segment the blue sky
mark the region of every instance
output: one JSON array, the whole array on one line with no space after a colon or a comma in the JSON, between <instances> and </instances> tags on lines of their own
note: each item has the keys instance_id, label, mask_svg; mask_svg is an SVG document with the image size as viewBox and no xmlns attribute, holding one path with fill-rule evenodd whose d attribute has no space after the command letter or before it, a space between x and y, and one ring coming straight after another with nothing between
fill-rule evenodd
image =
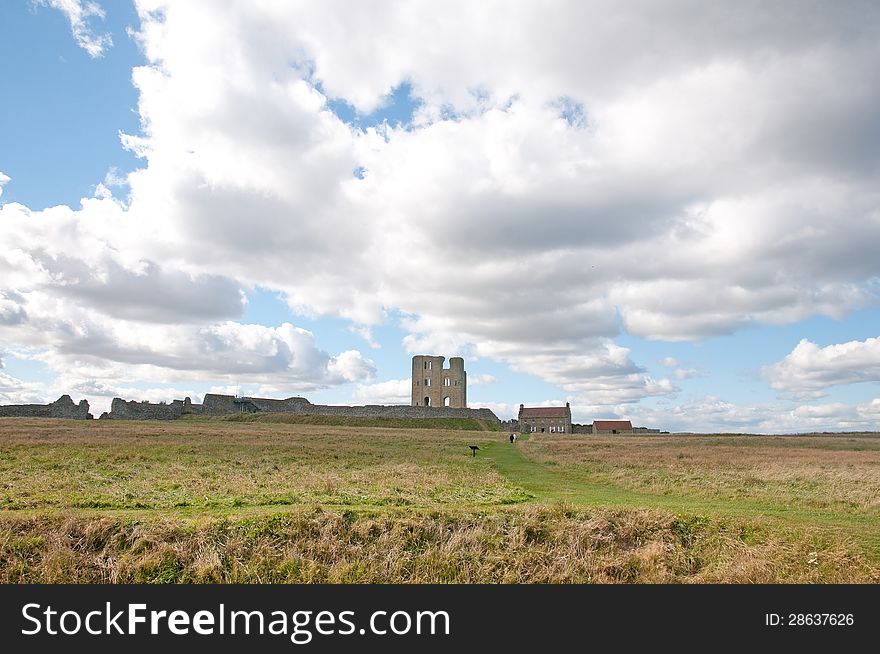
<instances>
[{"instance_id":1,"label":"blue sky","mask_svg":"<svg viewBox=\"0 0 880 654\"><path fill-rule=\"evenodd\" d=\"M103 58L93 59L72 40L69 23L60 11L26 2L5 2L0 9L0 56L6 64L2 84L5 101L0 106L0 141L3 145L4 173L15 181L4 189L3 202L20 202L36 210L59 204L77 206L81 197L90 197L110 169L115 167L121 176L138 165L137 158L120 146L119 132L138 133L137 92L131 84L131 68L145 62L137 46L126 34L126 27L137 24L137 13L126 3L118 3L101 23L101 29L112 35L114 45Z\"/></svg>"},{"instance_id":2,"label":"blue sky","mask_svg":"<svg viewBox=\"0 0 880 654\"><path fill-rule=\"evenodd\" d=\"M304 17L282 4L249 14L245 3L218 17L201 5L153 12L129 2L101 3L104 15L78 17L46 3L13 2L0 5L0 60L4 61L0 131L0 226L10 236L0 268L0 403L50 400L65 391L103 411L114 394L157 400L221 389L280 397L298 394L325 403L405 402L412 354L465 355L470 402L511 418L519 404L572 403L576 421L618 417L674 431L783 431L877 429L880 424L880 363L877 244L877 153L846 131L871 135L878 104L858 68L880 61L876 45L842 16L745 16L757 35L722 30L717 42L675 46L705 21L723 25L723 15L634 20L668 56L647 64L607 34L586 45L575 26L591 22L575 3L569 20L533 16L527 7L491 17L460 10L429 47L413 17L394 8L385 22L326 8ZM580 67L562 56L567 43L582 56ZM533 39L533 48L515 48L512 33ZM761 47L773 51L772 64L752 57ZM808 112L800 97L819 98ZM800 20L822 32L810 37Z\"/></svg>"}]
</instances>

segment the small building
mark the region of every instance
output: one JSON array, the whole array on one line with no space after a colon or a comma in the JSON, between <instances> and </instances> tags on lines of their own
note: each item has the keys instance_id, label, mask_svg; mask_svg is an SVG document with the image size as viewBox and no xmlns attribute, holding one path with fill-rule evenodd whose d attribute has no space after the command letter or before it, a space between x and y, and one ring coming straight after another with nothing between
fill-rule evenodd
<instances>
[{"instance_id":1,"label":"small building","mask_svg":"<svg viewBox=\"0 0 880 654\"><path fill-rule=\"evenodd\" d=\"M592 434L633 434L633 429L631 421L627 420L594 420L593 425Z\"/></svg>"},{"instance_id":2,"label":"small building","mask_svg":"<svg viewBox=\"0 0 880 654\"><path fill-rule=\"evenodd\" d=\"M518 420L521 431L536 433L572 433L572 426L570 404L566 403L565 407L525 407L522 403L519 409Z\"/></svg>"}]
</instances>

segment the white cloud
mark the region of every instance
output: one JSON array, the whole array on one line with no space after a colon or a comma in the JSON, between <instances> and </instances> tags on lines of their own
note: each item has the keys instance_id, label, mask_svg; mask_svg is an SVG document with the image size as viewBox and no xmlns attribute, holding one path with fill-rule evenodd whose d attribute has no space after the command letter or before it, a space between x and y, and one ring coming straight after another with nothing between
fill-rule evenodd
<instances>
[{"instance_id":1,"label":"white cloud","mask_svg":"<svg viewBox=\"0 0 880 654\"><path fill-rule=\"evenodd\" d=\"M91 25L93 19L104 20L105 12L98 3L88 0L33 0L35 3L53 8L62 12L69 21L72 33L78 45L93 58L100 58L113 44L110 33L95 34Z\"/></svg>"},{"instance_id":2,"label":"white cloud","mask_svg":"<svg viewBox=\"0 0 880 654\"><path fill-rule=\"evenodd\" d=\"M1 358L0 361L0 405L13 404L41 404L47 402L47 390L43 384L23 381L2 371L4 366Z\"/></svg>"},{"instance_id":3,"label":"white cloud","mask_svg":"<svg viewBox=\"0 0 880 654\"><path fill-rule=\"evenodd\" d=\"M794 349L782 360L764 368L762 374L770 383L771 387L779 392L800 397L821 397L828 387L832 386L862 382L880 382L880 338L869 338L863 341L853 341L821 347L806 339L802 339Z\"/></svg>"},{"instance_id":4,"label":"white cloud","mask_svg":"<svg viewBox=\"0 0 880 654\"><path fill-rule=\"evenodd\" d=\"M426 6L341 14L330 4L302 19L295 4L215 18L194 35L202 9L140 3L145 22L141 38L154 66L136 71L151 158L179 167L192 179L173 193L180 210L167 213L188 236L240 209L249 211L253 228L273 233L277 247L248 258L234 254L252 243L228 240L226 230L194 245L189 264L228 253L237 277L259 278L288 292L294 306L374 322L388 305L420 317L414 335L446 346L489 339L531 343L616 335L615 306L629 332L646 337L678 339L725 333L759 322L789 322L817 312L837 315L867 300L853 282L835 273L844 256L820 256L807 271L800 252L828 238L828 215L836 216L835 236L853 246L870 242L878 227L862 217L878 205L872 185L832 174L818 184L812 170L802 175L803 151L782 162L765 141L819 119L835 124L840 115L869 118L874 96L850 92L806 114L798 98L825 102L824 85L839 83L840 66L863 66L879 57L871 41L838 38L840 33L862 34L861 22L848 14L793 16L745 10L733 24L724 8L658 15L649 7L569 7L552 15L532 7L491 6L477 11L466 3L423 17ZM450 104L462 119L423 121L419 129L352 132L325 110L324 98L302 81L303 70L288 65L308 58L326 93L368 112L382 102L390 88L408 79L425 112ZM664 55L646 60L621 44L615 30L582 30L600 15L604 25L627 24L627 38L648 38ZM563 95L584 103L590 129L577 129L560 118L555 102ZM272 262L279 253L304 257L297 285L285 283L286 266ZM161 180L159 167L150 175L136 175L134 198L161 197L147 183ZM857 249L864 274L876 269L864 245ZM419 268L444 273L413 277L412 253L419 253ZM457 43L439 58L434 43ZM772 50L774 58L754 57L755 47ZM370 171L362 181L350 174L359 165ZM793 97L780 102L778 88L790 89ZM705 39L705 26L712 24L716 38ZM316 253L339 266L317 264ZM522 49L521 43L533 41L543 47ZM295 216L295 240L286 235Z\"/></svg>"},{"instance_id":5,"label":"white cloud","mask_svg":"<svg viewBox=\"0 0 880 654\"><path fill-rule=\"evenodd\" d=\"M364 358L360 352L355 350L347 350L330 359L327 365L328 380L324 383L336 384L346 382L355 382L372 379L375 375L376 369L374 362Z\"/></svg>"},{"instance_id":6,"label":"white cloud","mask_svg":"<svg viewBox=\"0 0 880 654\"><path fill-rule=\"evenodd\" d=\"M467 380L468 386L482 385L489 384L496 382L497 378L493 375L489 374L473 374L468 376Z\"/></svg>"},{"instance_id":7,"label":"white cloud","mask_svg":"<svg viewBox=\"0 0 880 654\"><path fill-rule=\"evenodd\" d=\"M660 360L659 363L665 367L674 368L679 365L678 361L672 357L667 357Z\"/></svg>"},{"instance_id":8,"label":"white cloud","mask_svg":"<svg viewBox=\"0 0 880 654\"><path fill-rule=\"evenodd\" d=\"M372 384L358 384L355 389L353 395L355 402L359 404L375 404L379 405L396 404L408 405L411 401L411 379L405 379L389 380Z\"/></svg>"},{"instance_id":9,"label":"white cloud","mask_svg":"<svg viewBox=\"0 0 880 654\"><path fill-rule=\"evenodd\" d=\"M823 404L807 404L794 407L779 403L761 404L747 406L732 403L710 395L681 404L669 404L656 408L639 407L621 416L632 419L634 424L672 431L717 433L721 432L744 433L780 433L838 431L877 431L880 427L880 397L864 404L829 403Z\"/></svg>"},{"instance_id":10,"label":"white cloud","mask_svg":"<svg viewBox=\"0 0 880 654\"><path fill-rule=\"evenodd\" d=\"M690 379L700 377L704 375L697 369L695 368L676 368L673 372L674 377L679 380Z\"/></svg>"},{"instance_id":11,"label":"white cloud","mask_svg":"<svg viewBox=\"0 0 880 654\"><path fill-rule=\"evenodd\" d=\"M349 328L350 331L358 336L368 343L369 346L374 349L381 349L381 346L373 337L372 331L369 327L361 325L351 325Z\"/></svg>"},{"instance_id":12,"label":"white cloud","mask_svg":"<svg viewBox=\"0 0 880 654\"><path fill-rule=\"evenodd\" d=\"M6 175L1 171L0 172L0 196L2 196L3 190L3 186L9 182L10 181L10 177Z\"/></svg>"},{"instance_id":13,"label":"white cloud","mask_svg":"<svg viewBox=\"0 0 880 654\"><path fill-rule=\"evenodd\" d=\"M131 192L123 205L106 188L75 210L61 206L34 213L15 203L1 208L14 240L0 254L0 289L10 298L3 338L18 345L44 349L56 364L98 366L87 354L109 358L114 373L172 380L227 373L216 383L233 384L235 374L266 385L275 374L297 387L367 379L373 368L359 354L321 355L310 337L228 324L241 315L241 289L257 285L282 293L297 312L346 318L370 345L374 325L403 314L407 349L488 357L550 382L585 406L626 407L650 396L671 397L678 391L670 379L654 379L613 340L622 331L648 339L687 340L822 314L836 317L874 301L867 282L880 276L874 244L880 241L880 132L876 118L880 87L864 83L880 65L876 26L880 10L859 4L765 6L570 2L550 11L534 3L387 3L379 10L342 3L228 3L137 1L146 64L132 71L143 130L123 140L145 163L126 178ZM328 99L344 100L365 114L387 101L388 92L406 81L421 104L411 125L362 129L346 125L329 110ZM100 16L93 4L67 3L83 20ZM561 115L561 99L581 113L574 122ZM670 376L685 379L697 369L675 365Z\"/></svg>"}]
</instances>

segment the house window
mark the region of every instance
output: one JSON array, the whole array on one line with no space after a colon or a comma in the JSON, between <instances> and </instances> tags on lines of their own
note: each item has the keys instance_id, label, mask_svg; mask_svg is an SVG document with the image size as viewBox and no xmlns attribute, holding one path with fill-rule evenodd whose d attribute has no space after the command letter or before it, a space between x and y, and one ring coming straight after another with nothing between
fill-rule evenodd
<instances>
[{"instance_id":1,"label":"house window","mask_svg":"<svg viewBox=\"0 0 880 654\"><path fill-rule=\"evenodd\" d=\"M431 386L431 381L428 377L428 379L425 379L425 386Z\"/></svg>"}]
</instances>

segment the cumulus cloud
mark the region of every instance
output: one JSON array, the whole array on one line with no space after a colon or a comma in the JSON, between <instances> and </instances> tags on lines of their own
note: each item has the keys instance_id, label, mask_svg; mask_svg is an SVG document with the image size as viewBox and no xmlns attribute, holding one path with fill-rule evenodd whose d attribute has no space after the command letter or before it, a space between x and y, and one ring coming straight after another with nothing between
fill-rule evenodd
<instances>
[{"instance_id":1,"label":"cumulus cloud","mask_svg":"<svg viewBox=\"0 0 880 654\"><path fill-rule=\"evenodd\" d=\"M369 327L361 325L351 325L349 328L350 331L358 336L368 343L371 348L376 349L380 349L381 345L374 339L372 331Z\"/></svg>"},{"instance_id":2,"label":"cumulus cloud","mask_svg":"<svg viewBox=\"0 0 880 654\"><path fill-rule=\"evenodd\" d=\"M25 303L23 324L0 324L0 338L26 348L56 371L75 371L76 377L87 380L170 381L207 379L273 384L293 390L306 390L370 379L375 373L375 364L356 351L349 351L333 356L317 347L312 333L287 323L275 327L226 321L204 325L164 324L116 320L45 294L33 292L21 296Z\"/></svg>"},{"instance_id":3,"label":"cumulus cloud","mask_svg":"<svg viewBox=\"0 0 880 654\"><path fill-rule=\"evenodd\" d=\"M653 379L614 339L623 331L645 339L684 340L731 333L746 327L790 323L818 313L837 317L876 300L869 283L880 274L873 244L879 242L880 88L868 82L880 64L880 8L855 2L823 6L737 4L564 3L551 10L534 3L385 3L380 10L336 2L226 3L138 0L139 40L147 62L133 71L142 130L122 140L145 163L126 178L130 192L124 205L113 198L109 184L77 210L58 207L35 213L15 204L0 208L19 240L0 253L0 289L26 298L5 312L9 342L42 349L61 366L105 355L130 376L154 360L154 377L241 374L270 385L273 373L298 385L364 380L374 366L355 354L320 354L295 331L228 327L241 313L241 289L257 285L280 292L299 313L343 317L371 345L373 327L402 314L406 349L490 358L548 381L585 406L626 407L649 397L674 397L678 390L669 378ZM410 124L363 127L344 123L332 110L338 100L366 117L405 82L418 107ZM57 1L83 20L99 17L93 4ZM673 379L693 376L693 368L670 366Z\"/></svg>"},{"instance_id":4,"label":"cumulus cloud","mask_svg":"<svg viewBox=\"0 0 880 654\"><path fill-rule=\"evenodd\" d=\"M865 246L877 235L877 222L863 220L878 204L868 173L878 160L861 147L858 162L797 151L803 137L854 122L870 130L877 92L863 86L858 71L879 55L858 12L765 12L750 6L733 16L724 8L660 12L648 6L568 6L559 13L524 7L455 5L425 21L421 4L408 11L390 3L384 12L345 12L329 3L303 20L296 4L233 10L193 34L202 6L185 10L159 2L141 2L141 39L152 65L136 70L149 157L166 165L132 177L135 204L155 203L170 186L172 203L161 200L171 237L199 235L187 263L211 266L224 254L238 277L254 278L287 292L294 307L353 318L367 325L383 319L386 305L419 317L415 337L460 346L486 339L536 343L617 335L620 319L630 333L651 338L684 339L730 332L750 324L793 321L814 313L839 314L868 301L857 282L877 269ZM366 113L387 101L388 91L406 80L420 103L415 127L352 130L326 109L328 98L342 99ZM235 216L245 212L251 228L273 234L272 249L237 239ZM645 39L664 55L645 59L638 49L624 48L616 31L590 26L627 24L627 39ZM586 128L560 116L559 97L584 106ZM304 262L296 285L285 281L287 255ZM846 245L828 249L829 215L835 218L832 237ZM824 255L804 258L799 253L822 242ZM440 57L431 43L457 43ZM832 98L822 91L830 84L843 90ZM413 253L421 269L444 274L415 274ZM351 174L358 166L369 171L361 180ZM205 232L206 221L229 228ZM184 175L169 185L164 172ZM255 246L260 257L237 254ZM308 67L289 66L290 60L311 62ZM520 47L537 39L542 48ZM781 103L778 88L791 90ZM853 274L839 274L844 261Z\"/></svg>"},{"instance_id":5,"label":"cumulus cloud","mask_svg":"<svg viewBox=\"0 0 880 654\"><path fill-rule=\"evenodd\" d=\"M33 0L36 4L47 6L62 12L69 21L73 36L77 44L93 58L99 58L113 45L110 33L99 34L95 33L92 26L94 19L103 20L106 14L98 3L87 0Z\"/></svg>"},{"instance_id":6,"label":"cumulus cloud","mask_svg":"<svg viewBox=\"0 0 880 654\"><path fill-rule=\"evenodd\" d=\"M401 404L408 405L411 401L411 379L404 379L389 380L372 384L358 384L353 393L355 401L362 404L376 404L380 405L391 404Z\"/></svg>"},{"instance_id":7,"label":"cumulus cloud","mask_svg":"<svg viewBox=\"0 0 880 654\"><path fill-rule=\"evenodd\" d=\"M3 190L4 185L8 183L10 181L10 177L6 175L1 171L0 172L0 196L2 196Z\"/></svg>"},{"instance_id":8,"label":"cumulus cloud","mask_svg":"<svg viewBox=\"0 0 880 654\"><path fill-rule=\"evenodd\" d=\"M827 388L832 386L862 382L880 382L880 338L869 338L863 341L854 341L822 347L806 339L802 339L794 349L783 360L763 368L762 375L770 382L770 386L781 393L802 397L821 397Z\"/></svg>"},{"instance_id":9,"label":"cumulus cloud","mask_svg":"<svg viewBox=\"0 0 880 654\"><path fill-rule=\"evenodd\" d=\"M694 368L676 368L673 372L674 377L680 380L696 378L704 375L698 369Z\"/></svg>"},{"instance_id":10,"label":"cumulus cloud","mask_svg":"<svg viewBox=\"0 0 880 654\"><path fill-rule=\"evenodd\" d=\"M43 384L30 382L26 382L8 374L3 371L2 359L0 359L0 405L13 404L41 404L47 402L47 390Z\"/></svg>"},{"instance_id":11,"label":"cumulus cloud","mask_svg":"<svg viewBox=\"0 0 880 654\"><path fill-rule=\"evenodd\" d=\"M679 404L668 404L655 408L638 407L634 410L616 414L620 417L633 418L633 424L659 428L672 432L721 433L780 433L838 431L875 431L880 418L880 397L863 404L830 403L820 404L804 404L793 407L780 403L762 403L754 405L743 405L730 402L714 396L707 396Z\"/></svg>"}]
</instances>

